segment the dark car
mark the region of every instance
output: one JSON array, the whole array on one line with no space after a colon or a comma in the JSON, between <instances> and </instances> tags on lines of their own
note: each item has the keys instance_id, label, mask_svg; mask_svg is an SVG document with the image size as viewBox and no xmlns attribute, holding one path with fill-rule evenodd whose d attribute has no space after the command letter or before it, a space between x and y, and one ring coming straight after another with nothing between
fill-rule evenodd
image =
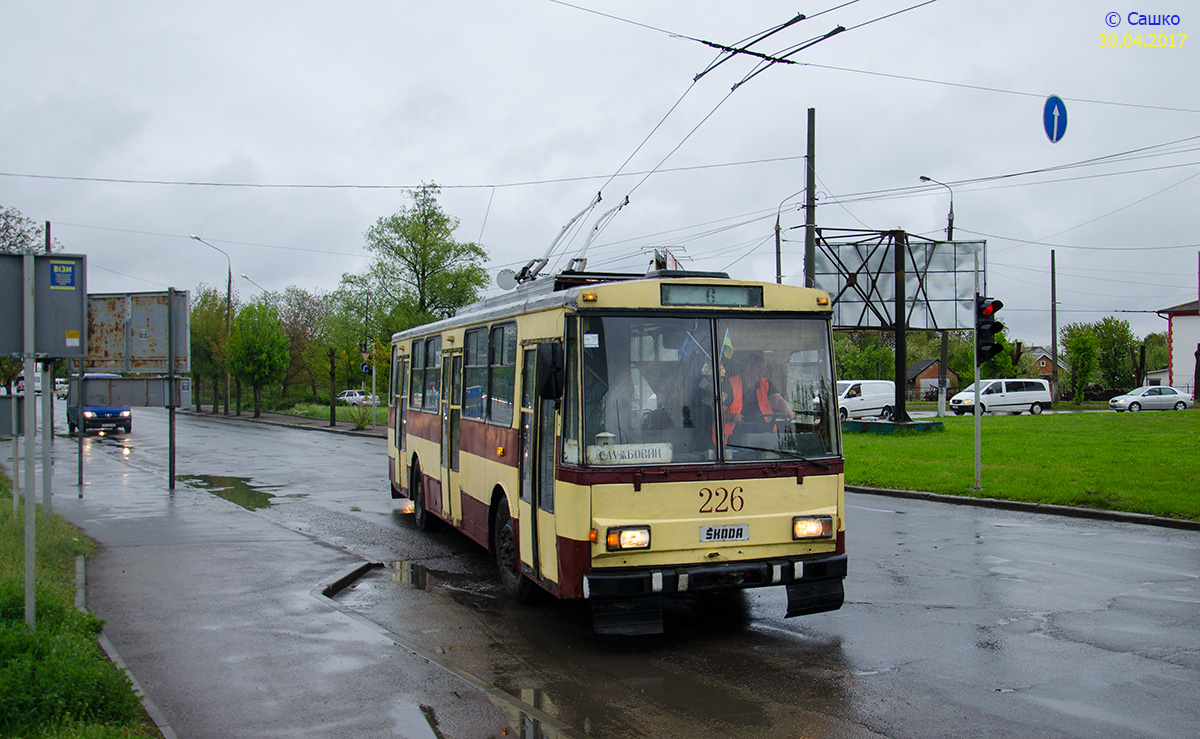
<instances>
[{"instance_id":1,"label":"dark car","mask_svg":"<svg viewBox=\"0 0 1200 739\"><path fill-rule=\"evenodd\" d=\"M75 405L74 395L68 398L67 417L69 432L73 434L81 427L85 433L89 430L109 428L116 429L121 428L128 434L132 429L131 408L127 406L84 406L80 408ZM84 378L119 378L121 375L111 374L88 373ZM80 423L79 412L82 411L82 423Z\"/></svg>"}]
</instances>

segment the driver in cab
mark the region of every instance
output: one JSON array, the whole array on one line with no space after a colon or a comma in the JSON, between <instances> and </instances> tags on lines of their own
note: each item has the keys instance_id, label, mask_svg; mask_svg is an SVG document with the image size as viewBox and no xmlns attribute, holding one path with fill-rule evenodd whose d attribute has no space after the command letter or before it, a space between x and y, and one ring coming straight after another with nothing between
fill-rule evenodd
<instances>
[{"instance_id":1,"label":"driver in cab","mask_svg":"<svg viewBox=\"0 0 1200 739\"><path fill-rule=\"evenodd\" d=\"M722 387L723 417L725 438L727 442L735 430L764 432L776 430L775 419L793 419L795 414L780 392L766 377L766 363L762 351L742 351L737 357L741 364L740 371L725 380Z\"/></svg>"}]
</instances>

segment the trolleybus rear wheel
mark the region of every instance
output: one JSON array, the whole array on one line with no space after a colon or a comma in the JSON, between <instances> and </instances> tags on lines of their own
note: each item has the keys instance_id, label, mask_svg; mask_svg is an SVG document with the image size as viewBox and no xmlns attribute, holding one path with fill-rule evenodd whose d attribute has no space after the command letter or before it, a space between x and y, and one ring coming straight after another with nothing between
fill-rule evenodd
<instances>
[{"instance_id":1,"label":"trolleybus rear wheel","mask_svg":"<svg viewBox=\"0 0 1200 739\"><path fill-rule=\"evenodd\" d=\"M424 502L424 488L419 463L415 463L411 469L409 490L414 504L414 523L419 530L426 531L434 531L437 527L437 519L426 510Z\"/></svg>"}]
</instances>

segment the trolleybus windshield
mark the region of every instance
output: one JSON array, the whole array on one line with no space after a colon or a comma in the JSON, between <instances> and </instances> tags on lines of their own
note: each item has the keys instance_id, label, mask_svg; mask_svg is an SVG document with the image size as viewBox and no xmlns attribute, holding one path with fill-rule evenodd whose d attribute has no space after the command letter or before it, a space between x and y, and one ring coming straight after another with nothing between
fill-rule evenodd
<instances>
[{"instance_id":1,"label":"trolleybus windshield","mask_svg":"<svg viewBox=\"0 0 1200 739\"><path fill-rule=\"evenodd\" d=\"M595 466L723 463L821 457L840 454L835 424L829 321L819 318L756 317L748 318L638 316L581 316L578 336L581 351L583 450L564 449L565 461Z\"/></svg>"}]
</instances>

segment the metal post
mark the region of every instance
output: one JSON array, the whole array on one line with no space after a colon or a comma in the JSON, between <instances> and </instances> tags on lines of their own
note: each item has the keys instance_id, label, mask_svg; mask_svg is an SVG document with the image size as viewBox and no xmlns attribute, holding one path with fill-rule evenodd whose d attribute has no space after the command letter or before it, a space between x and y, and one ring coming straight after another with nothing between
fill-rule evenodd
<instances>
[{"instance_id":1,"label":"metal post","mask_svg":"<svg viewBox=\"0 0 1200 739\"><path fill-rule=\"evenodd\" d=\"M981 408L982 400L980 370L978 362L978 340L973 340L974 392L974 474L975 484L973 490L981 490ZM979 264L978 253L976 253L974 270L975 294L974 306L978 306L979 290ZM973 333L973 339L977 336L978 327ZM978 312L977 307L973 309L977 316Z\"/></svg>"},{"instance_id":2,"label":"metal post","mask_svg":"<svg viewBox=\"0 0 1200 739\"><path fill-rule=\"evenodd\" d=\"M26 482L25 493L25 512L24 571L25 583L24 604L26 625L32 631L35 627L36 602L35 597L35 533L36 529L35 512L36 501L34 438L36 427L36 405L31 398L35 372L35 322L34 318L35 300L35 255L31 252L26 252L23 257L24 339L24 375L26 379L24 391L24 416Z\"/></svg>"},{"instance_id":3,"label":"metal post","mask_svg":"<svg viewBox=\"0 0 1200 739\"><path fill-rule=\"evenodd\" d=\"M45 360L42 365L42 426L41 430L43 469L42 483L43 515L49 518L52 513L52 484L51 480L52 464L52 453L51 446L53 434L53 382L51 370L53 363Z\"/></svg>"},{"instance_id":4,"label":"metal post","mask_svg":"<svg viewBox=\"0 0 1200 739\"><path fill-rule=\"evenodd\" d=\"M169 420L169 449L168 474L169 490L175 490L176 432L175 362L174 312L175 304L175 291L174 287L169 287L167 312L168 324L167 330L168 344L167 358L168 362L168 381L167 400Z\"/></svg>"},{"instance_id":5,"label":"metal post","mask_svg":"<svg viewBox=\"0 0 1200 739\"><path fill-rule=\"evenodd\" d=\"M1052 389L1052 402L1060 401L1058 367L1057 311L1056 286L1056 263L1055 250L1051 250L1051 299L1052 339L1051 343L1052 365L1051 381Z\"/></svg>"},{"instance_id":6,"label":"metal post","mask_svg":"<svg viewBox=\"0 0 1200 739\"><path fill-rule=\"evenodd\" d=\"M948 379L948 331L941 331L940 334L941 343L939 375L938 402L937 417L945 417L946 413L946 402Z\"/></svg>"},{"instance_id":7,"label":"metal post","mask_svg":"<svg viewBox=\"0 0 1200 739\"><path fill-rule=\"evenodd\" d=\"M81 500L83 496L83 440L85 429L83 425L83 401L84 359L81 357L76 360L76 391L74 399L76 406L76 416L78 424L76 430L77 454L77 484L79 488L78 496Z\"/></svg>"},{"instance_id":8,"label":"metal post","mask_svg":"<svg viewBox=\"0 0 1200 739\"><path fill-rule=\"evenodd\" d=\"M229 344L231 329L231 303L232 281L231 261L229 265L227 288L226 340L225 353L225 362L224 415L230 416L230 390L231 374L229 368ZM240 393L239 396L239 411L238 415L240 415Z\"/></svg>"},{"instance_id":9,"label":"metal post","mask_svg":"<svg viewBox=\"0 0 1200 739\"><path fill-rule=\"evenodd\" d=\"M895 350L895 384L896 390L893 417L895 423L907 423L910 419L906 411L907 374L906 369L907 351L905 306L906 302L905 287L905 258L907 250L907 238L903 231L892 232L895 266L895 305L894 310Z\"/></svg>"},{"instance_id":10,"label":"metal post","mask_svg":"<svg viewBox=\"0 0 1200 739\"><path fill-rule=\"evenodd\" d=\"M18 395L13 395L8 398L11 402L11 421L13 448L12 453L13 486L12 490L13 502L13 514L15 520L19 512L18 502L21 494L20 477L20 444L18 434L18 413L21 409Z\"/></svg>"}]
</instances>

